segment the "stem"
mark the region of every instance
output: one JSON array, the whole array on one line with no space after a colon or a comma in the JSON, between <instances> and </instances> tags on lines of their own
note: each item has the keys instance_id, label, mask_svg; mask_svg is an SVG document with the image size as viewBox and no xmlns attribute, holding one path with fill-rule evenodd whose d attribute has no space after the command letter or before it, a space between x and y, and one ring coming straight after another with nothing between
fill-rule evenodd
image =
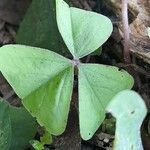
<instances>
[{"instance_id":1,"label":"stem","mask_svg":"<svg viewBox=\"0 0 150 150\"><path fill-rule=\"evenodd\" d=\"M81 140L79 128L79 116L77 108L78 106L78 94L76 90L77 89L74 89L72 97L72 99L70 107L71 107L70 110L68 120L67 127L65 131L61 136L57 137L56 138L54 141L54 145L57 150L81 150ZM76 86L75 88L77 88Z\"/></svg>"},{"instance_id":2,"label":"stem","mask_svg":"<svg viewBox=\"0 0 150 150\"><path fill-rule=\"evenodd\" d=\"M129 47L129 43L130 39L129 34L129 29L128 14L128 0L122 0L122 17L123 25L124 39L124 52L123 50L124 60L125 64L130 64L131 62L130 54Z\"/></svg>"},{"instance_id":3,"label":"stem","mask_svg":"<svg viewBox=\"0 0 150 150\"><path fill-rule=\"evenodd\" d=\"M81 62L80 61L79 59L73 59L72 62L74 66L79 66Z\"/></svg>"}]
</instances>

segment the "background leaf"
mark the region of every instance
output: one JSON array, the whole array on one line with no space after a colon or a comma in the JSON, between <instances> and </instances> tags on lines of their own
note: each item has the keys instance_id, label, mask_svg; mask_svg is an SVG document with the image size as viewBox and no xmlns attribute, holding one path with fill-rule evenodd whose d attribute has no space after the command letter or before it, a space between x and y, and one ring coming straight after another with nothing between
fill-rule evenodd
<instances>
[{"instance_id":1,"label":"background leaf","mask_svg":"<svg viewBox=\"0 0 150 150\"><path fill-rule=\"evenodd\" d=\"M91 53L100 47L109 37L112 31L112 24L110 20L106 17L102 15L92 12L83 10L76 8L70 7L69 9L69 5L62 0L56 0L56 8L57 22L59 30L68 48L72 54L75 58L81 58Z\"/></svg>"},{"instance_id":2,"label":"background leaf","mask_svg":"<svg viewBox=\"0 0 150 150\"><path fill-rule=\"evenodd\" d=\"M11 143L11 137L13 133L12 134L11 125L10 114L9 110L9 106L3 101L2 100L1 98L0 101L0 149L3 150L9 150Z\"/></svg>"},{"instance_id":3,"label":"background leaf","mask_svg":"<svg viewBox=\"0 0 150 150\"><path fill-rule=\"evenodd\" d=\"M140 96L135 92L133 91L126 90L117 94L109 104L107 108L108 112L112 113L113 116L116 117L117 121L116 126L116 130L115 141L114 150L141 150L143 149L141 139L140 132L140 128L145 117L147 113L147 110L144 102Z\"/></svg>"},{"instance_id":4,"label":"background leaf","mask_svg":"<svg viewBox=\"0 0 150 150\"><path fill-rule=\"evenodd\" d=\"M104 65L92 64L81 64L79 67L79 111L80 125L80 129L81 135L84 140L86 140L90 139L101 124L104 120L105 116L105 109L108 104L113 97L114 96L119 92L125 89L129 89L132 88L133 84L133 79L128 73L123 70L118 71L120 70L118 68Z\"/></svg>"},{"instance_id":5,"label":"background leaf","mask_svg":"<svg viewBox=\"0 0 150 150\"><path fill-rule=\"evenodd\" d=\"M17 38L16 40L18 44L22 44L30 46L40 47L41 48L45 48L56 52L65 56L70 56L70 52L68 51L66 46L63 41L63 40L58 30L57 24L56 21L56 9L55 0L33 0L30 7L27 12L23 21L20 26L17 36ZM34 30L34 35L33 33Z\"/></svg>"},{"instance_id":6,"label":"background leaf","mask_svg":"<svg viewBox=\"0 0 150 150\"><path fill-rule=\"evenodd\" d=\"M30 144L29 142L35 135L37 127L37 123L36 122L27 111L23 108L18 108L11 106L5 101L0 100L0 123L1 121L0 128L0 148L3 150L19 150L27 148Z\"/></svg>"},{"instance_id":7,"label":"background leaf","mask_svg":"<svg viewBox=\"0 0 150 150\"><path fill-rule=\"evenodd\" d=\"M29 141L34 138L36 132L37 126L37 124L35 120L24 108L18 108L10 106L10 113L11 123L12 137L10 150L22 150L28 147L29 145Z\"/></svg>"},{"instance_id":8,"label":"background leaf","mask_svg":"<svg viewBox=\"0 0 150 150\"><path fill-rule=\"evenodd\" d=\"M71 96L72 94L74 74L73 67L71 61L53 52L37 48L25 46L17 45L8 45L0 48L0 69L2 73L15 90L18 95L23 99L23 103L26 108L33 116L37 118L37 120L41 126L44 126L49 133L56 135L61 134L65 129L67 121L70 105Z\"/></svg>"}]
</instances>

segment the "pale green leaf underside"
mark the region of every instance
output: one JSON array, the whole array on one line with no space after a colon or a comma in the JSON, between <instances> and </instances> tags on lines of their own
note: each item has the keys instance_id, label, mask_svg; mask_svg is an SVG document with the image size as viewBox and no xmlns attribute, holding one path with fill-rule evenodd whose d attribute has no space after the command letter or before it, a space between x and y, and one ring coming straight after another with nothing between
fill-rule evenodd
<instances>
[{"instance_id":1,"label":"pale green leaf underside","mask_svg":"<svg viewBox=\"0 0 150 150\"><path fill-rule=\"evenodd\" d=\"M126 72L122 70L120 72L118 68L104 65L92 64L83 64L79 66L79 113L80 127L80 131L82 138L86 140L90 139L101 124L103 121L105 117L105 110L107 105L113 97L114 96L119 92L125 89L129 89L132 88L134 82L132 77Z\"/></svg>"},{"instance_id":2,"label":"pale green leaf underside","mask_svg":"<svg viewBox=\"0 0 150 150\"><path fill-rule=\"evenodd\" d=\"M89 54L99 48L109 37L113 29L111 21L106 17L102 15L92 12L83 10L76 8L70 7L69 9L69 5L62 0L56 0L56 6L57 22L59 30L68 48L74 57L75 58L81 58Z\"/></svg>"},{"instance_id":3,"label":"pale green leaf underside","mask_svg":"<svg viewBox=\"0 0 150 150\"><path fill-rule=\"evenodd\" d=\"M32 115L36 117L41 126L45 127L47 131L54 135L59 135L64 132L64 131L66 127L68 116L70 106L70 102L72 93L73 85L73 73L74 73L72 68L67 68L67 69L61 72L56 76L48 82L32 93L23 100L23 103L26 108L30 111Z\"/></svg>"},{"instance_id":4,"label":"pale green leaf underside","mask_svg":"<svg viewBox=\"0 0 150 150\"><path fill-rule=\"evenodd\" d=\"M140 128L144 119L146 115L147 111L145 104L143 100L137 93L133 91L126 90L117 94L109 104L107 108L107 111L111 113L112 113L113 116L116 117L116 128L115 141L114 150L143 150L140 133Z\"/></svg>"},{"instance_id":5,"label":"pale green leaf underside","mask_svg":"<svg viewBox=\"0 0 150 150\"><path fill-rule=\"evenodd\" d=\"M27 110L35 117L36 117L38 122L43 126L52 134L56 135L60 134L64 131L66 126L69 109L73 86L73 66L71 63L71 61L51 51L43 49L35 48L27 46L15 45L8 45L0 48L0 70L18 95L23 99L23 103Z\"/></svg>"}]
</instances>

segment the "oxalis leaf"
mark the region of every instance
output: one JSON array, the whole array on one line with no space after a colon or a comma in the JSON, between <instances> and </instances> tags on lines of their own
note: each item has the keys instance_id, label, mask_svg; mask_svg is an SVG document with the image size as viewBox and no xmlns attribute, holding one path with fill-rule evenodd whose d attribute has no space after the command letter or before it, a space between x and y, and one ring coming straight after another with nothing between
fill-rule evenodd
<instances>
[{"instance_id":1,"label":"oxalis leaf","mask_svg":"<svg viewBox=\"0 0 150 150\"><path fill-rule=\"evenodd\" d=\"M86 140L90 139L105 118L105 109L110 100L120 91L126 89L130 89L133 84L133 78L128 73L122 70L120 72L117 68L103 65L85 64L77 63L78 60L72 61L53 52L43 49L18 45L8 45L0 48L0 70L10 84L14 89L19 97L22 99L22 103L31 114L36 117L41 126L44 126L48 132L54 135L59 135L65 130L66 126L73 86L73 82L74 66L77 66L79 70L79 104L80 130L82 138ZM57 12L57 21L60 32L66 44L74 57L78 59L92 52L104 43L112 32L112 25L109 19L101 15L94 13L74 8L70 8L63 0L56 0Z\"/></svg>"},{"instance_id":2,"label":"oxalis leaf","mask_svg":"<svg viewBox=\"0 0 150 150\"><path fill-rule=\"evenodd\" d=\"M42 49L25 46L17 45L10 45L0 48L0 70L5 77L21 99L23 99L23 103L26 108L32 115L36 117L41 126L45 126L46 130L55 135L59 135L65 130L71 97L73 85L73 66L70 60L67 59L51 51L46 50Z\"/></svg>"},{"instance_id":3,"label":"oxalis leaf","mask_svg":"<svg viewBox=\"0 0 150 150\"><path fill-rule=\"evenodd\" d=\"M46 131L42 137L41 136L40 140L41 141L33 140L30 142L34 148L36 150L44 150L44 145L48 144L46 145L51 144L52 144L52 137L49 133L49 132Z\"/></svg>"},{"instance_id":4,"label":"oxalis leaf","mask_svg":"<svg viewBox=\"0 0 150 150\"><path fill-rule=\"evenodd\" d=\"M106 17L102 15L93 12L87 11L72 7L68 7L70 6L62 0L56 0L56 8L57 22L59 30L68 48L74 57L75 58L81 58L89 54L99 48L109 37L113 29L111 21Z\"/></svg>"},{"instance_id":5,"label":"oxalis leaf","mask_svg":"<svg viewBox=\"0 0 150 150\"><path fill-rule=\"evenodd\" d=\"M117 94L108 105L107 110L108 112L112 113L113 116L116 117L116 130L114 146L114 150L143 150L140 133L140 128L144 119L146 115L147 111L145 104L143 100L137 93L133 91L126 90Z\"/></svg>"},{"instance_id":6,"label":"oxalis leaf","mask_svg":"<svg viewBox=\"0 0 150 150\"><path fill-rule=\"evenodd\" d=\"M7 102L0 99L0 123L1 121L0 128L0 149L3 150L19 150L27 148L30 144L29 142L35 135L37 126L36 122L24 108L17 108L9 105Z\"/></svg>"},{"instance_id":7,"label":"oxalis leaf","mask_svg":"<svg viewBox=\"0 0 150 150\"><path fill-rule=\"evenodd\" d=\"M79 67L79 113L80 127L80 131L82 138L86 140L90 139L101 124L104 120L106 111L106 107L112 98L119 92L125 89L129 89L132 88L133 84L133 79L128 73L123 70L118 71L120 70L118 68L104 65L92 64L81 64Z\"/></svg>"}]
</instances>

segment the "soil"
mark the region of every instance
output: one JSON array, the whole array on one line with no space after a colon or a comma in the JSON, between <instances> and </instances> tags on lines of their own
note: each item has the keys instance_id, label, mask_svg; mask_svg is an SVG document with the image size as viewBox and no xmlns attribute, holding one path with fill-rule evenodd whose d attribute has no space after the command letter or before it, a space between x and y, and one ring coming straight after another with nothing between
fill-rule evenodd
<instances>
[{"instance_id":1,"label":"soil","mask_svg":"<svg viewBox=\"0 0 150 150\"><path fill-rule=\"evenodd\" d=\"M133 75L135 79L135 84L134 88L143 98L149 110L150 107L150 46L150 40L144 30L147 26L150 26L150 20L149 11L148 7L150 2L146 0L143 4L142 1L136 0L135 1L131 0L129 3L130 36L131 38L130 49L132 60L131 64L128 65L124 64L122 52L123 52L123 37L121 15L121 1L117 0L114 3L110 0L110 3L105 3L105 1L93 0L72 0L72 5L84 9L94 11L101 13L109 17L112 21L114 26L114 30L112 35L107 42L103 47L103 53L99 56L90 56L84 59L90 62L94 62L102 64L114 65L128 70L130 68ZM113 145L114 133L107 130L103 124L98 131L90 141L85 141L81 140L79 133L78 126L78 119L76 99L78 98L77 93L77 88L75 86L74 93L72 103L73 108L71 110L67 130L62 136L55 138L53 146L47 146L47 148L61 150L76 150L80 149L87 150L111 150ZM0 46L11 43L15 43L15 39L19 25L23 18L26 11L30 4L31 0L19 0L21 1L13 0L11 2L8 0L0 0ZM11 104L19 107L21 104L19 99L10 86L0 73L0 97L2 97L6 100ZM144 148L146 150L150 150L150 115L148 114L144 122L141 130ZM143 22L142 26L138 26ZM107 119L111 118L109 116Z\"/></svg>"}]
</instances>

